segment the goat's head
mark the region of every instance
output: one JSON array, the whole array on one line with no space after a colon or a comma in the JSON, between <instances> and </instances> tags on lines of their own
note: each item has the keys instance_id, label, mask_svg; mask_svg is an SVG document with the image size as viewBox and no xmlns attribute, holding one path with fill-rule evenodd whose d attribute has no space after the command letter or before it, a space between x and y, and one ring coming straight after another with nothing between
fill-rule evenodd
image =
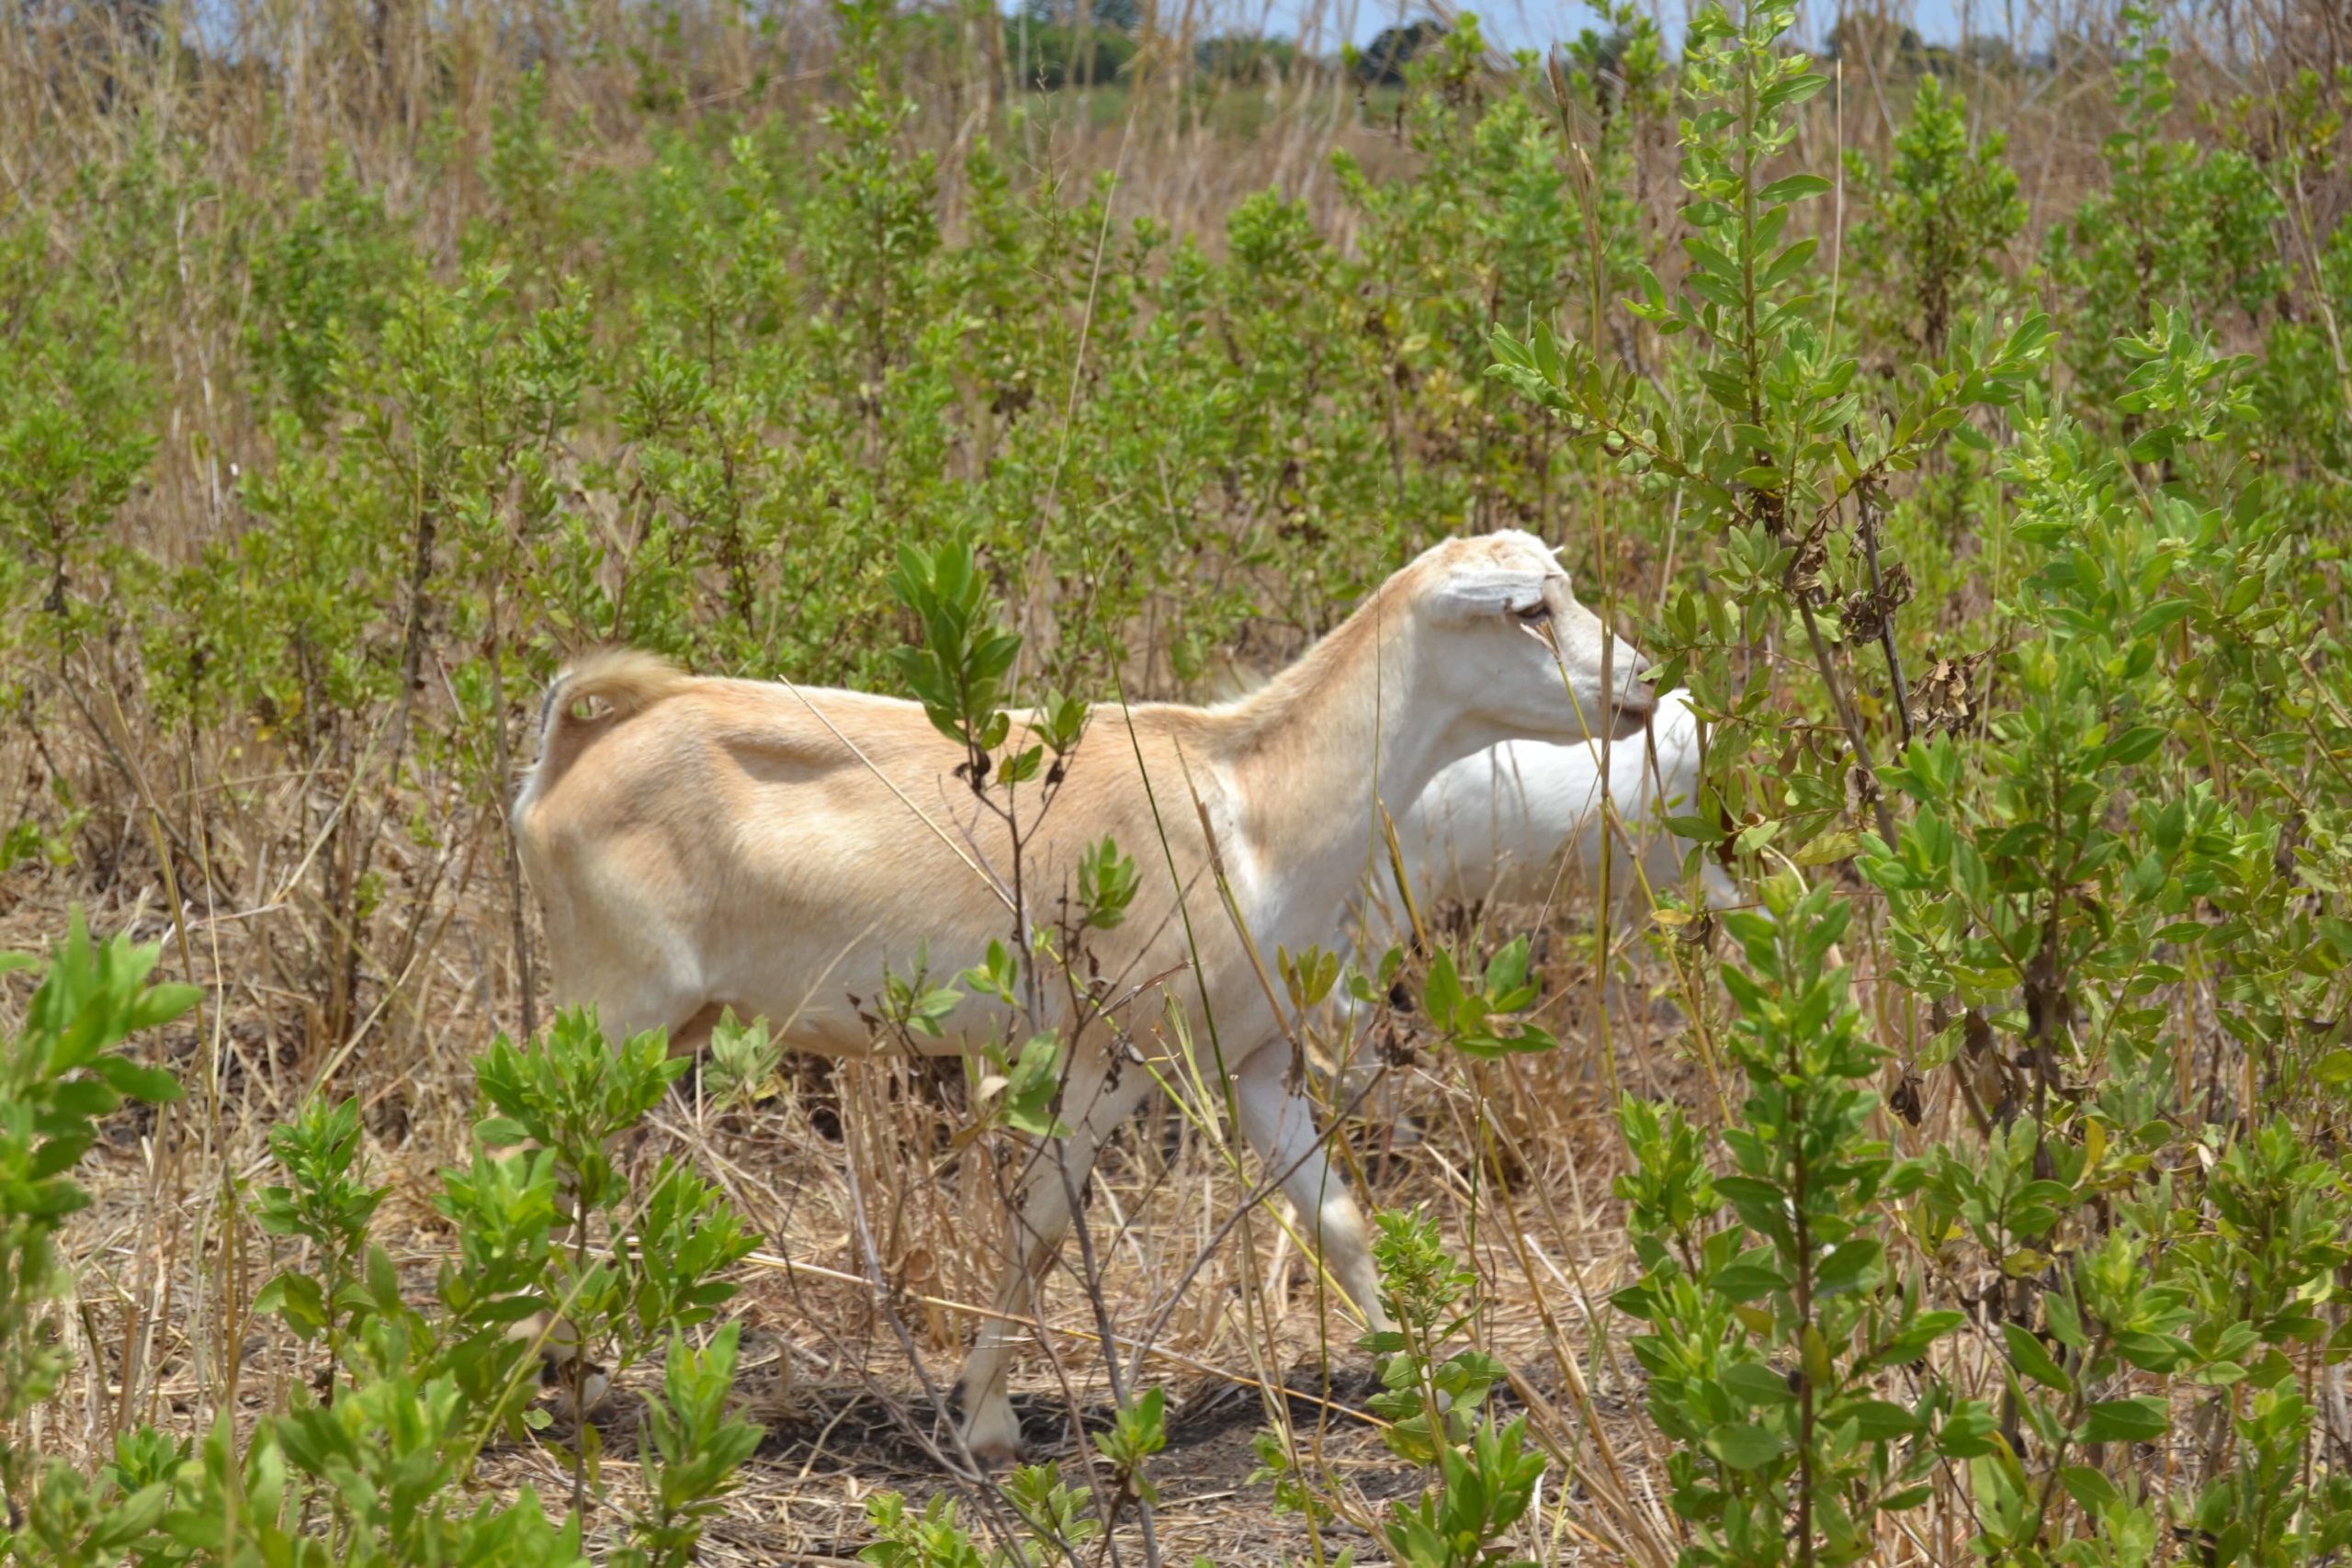
<instances>
[{"instance_id":1,"label":"goat's head","mask_svg":"<svg viewBox=\"0 0 2352 1568\"><path fill-rule=\"evenodd\" d=\"M1631 642L1611 637L1601 620L1577 600L1555 551L1524 531L1504 531L1486 536L1449 540L1427 551L1418 564L1425 610L1435 637L1430 645L1455 709L1471 727L1498 739L1528 739L1567 743L1610 736L1622 739L1641 732L1655 707L1655 694L1640 678L1646 662Z\"/></svg>"}]
</instances>

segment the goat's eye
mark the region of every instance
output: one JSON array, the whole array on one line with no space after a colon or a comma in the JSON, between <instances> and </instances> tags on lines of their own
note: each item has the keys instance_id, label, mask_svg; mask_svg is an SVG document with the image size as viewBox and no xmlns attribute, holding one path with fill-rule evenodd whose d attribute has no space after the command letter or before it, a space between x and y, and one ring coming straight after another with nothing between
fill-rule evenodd
<instances>
[{"instance_id":1,"label":"goat's eye","mask_svg":"<svg viewBox=\"0 0 2352 1568\"><path fill-rule=\"evenodd\" d=\"M1525 625L1541 625L1551 619L1552 610L1544 600L1539 599L1525 606L1514 609L1511 613L1516 619Z\"/></svg>"}]
</instances>

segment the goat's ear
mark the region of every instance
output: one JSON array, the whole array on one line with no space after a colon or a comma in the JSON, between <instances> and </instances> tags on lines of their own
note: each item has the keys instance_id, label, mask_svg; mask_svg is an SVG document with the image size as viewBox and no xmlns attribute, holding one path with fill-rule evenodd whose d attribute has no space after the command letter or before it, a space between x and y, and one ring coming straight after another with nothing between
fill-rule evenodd
<instances>
[{"instance_id":1,"label":"goat's ear","mask_svg":"<svg viewBox=\"0 0 2352 1568\"><path fill-rule=\"evenodd\" d=\"M1539 570L1481 567L1458 570L1446 576L1433 596L1433 608L1442 616L1465 620L1514 614L1544 603L1546 584L1552 575Z\"/></svg>"}]
</instances>

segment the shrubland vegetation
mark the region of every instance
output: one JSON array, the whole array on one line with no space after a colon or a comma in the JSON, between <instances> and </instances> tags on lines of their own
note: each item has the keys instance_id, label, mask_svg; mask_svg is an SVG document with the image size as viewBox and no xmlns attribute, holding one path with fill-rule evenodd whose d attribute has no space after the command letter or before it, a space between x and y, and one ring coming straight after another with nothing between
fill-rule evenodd
<instances>
[{"instance_id":1,"label":"shrubland vegetation","mask_svg":"<svg viewBox=\"0 0 2352 1568\"><path fill-rule=\"evenodd\" d=\"M2352 434L2350 34L2329 6L2174 17L2153 7L1939 50L1881 18L1847 17L1832 61L1792 48L1785 11L1707 12L1671 40L1630 6L1548 59L1501 57L1473 22L1342 62L1117 9L345 6L13 8L0 21L1 917L15 940L0 1076L0 1552L54 1562L664 1562L855 1553L890 1568L1186 1556L1473 1562L2319 1563L2350 1551L2352 672L2342 606ZM1294 654L1419 546L1504 525L1563 540L1577 580L1709 721L1707 788L1677 824L1736 871L1753 907L1720 917L1675 886L1631 930L1572 891L1548 910L1411 909L1412 939L1356 976L1322 953L1267 955L1318 1055L1392 1063L1365 1164L1394 1313L1374 1393L1283 1377L1348 1345L1288 1283L1295 1238L1259 1217L1211 1087L1196 1079L1108 1165L1032 1370L1073 1427L1053 1462L945 1490L933 1366L976 1322L1014 1151L1055 1134L1051 1041L945 1078L899 1052L834 1069L785 1060L757 1021L723 1027L702 1072L545 1007L537 935L502 813L563 651L617 638L715 671L918 693L1003 787L1006 703L1213 695ZM1235 1385L1259 1414L1240 1520L1175 1507L1184 1416ZM1030 953L874 999L885 1040L922 1031L944 987L1034 985ZM1089 865L1085 919L1124 910L1151 857L1109 844ZM560 1307L582 1348L545 1398L526 1321Z\"/></svg>"}]
</instances>

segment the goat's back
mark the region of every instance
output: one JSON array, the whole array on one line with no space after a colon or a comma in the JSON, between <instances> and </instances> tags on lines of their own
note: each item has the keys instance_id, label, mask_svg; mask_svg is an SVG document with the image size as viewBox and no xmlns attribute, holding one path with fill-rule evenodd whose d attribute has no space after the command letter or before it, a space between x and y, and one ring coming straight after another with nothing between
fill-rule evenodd
<instances>
[{"instance_id":1,"label":"goat's back","mask_svg":"<svg viewBox=\"0 0 2352 1568\"><path fill-rule=\"evenodd\" d=\"M922 969L934 986L981 959L990 940L1012 942L1013 831L959 773L966 757L912 703L853 692L676 676L653 701L586 717L570 699L556 712L544 762L515 812L524 870L545 911L559 1000L597 1000L613 1032L680 1022L708 1004L767 1017L803 1048L848 1053L866 1049L885 972L907 980ZM1019 892L1033 928L1052 929L1073 910L1080 857L1107 835L1138 863L1141 887L1119 929L1087 934L1093 963L1125 990L1188 965L1168 870L1196 885L1207 859L1186 778L1223 837L1236 815L1217 769L1175 754L1184 710L1135 710L1135 739L1108 714L1091 729L1046 810L1039 784L1016 790L1023 835ZM1142 781L1147 766L1161 799L1167 850ZM1225 958L1218 922L1203 922L1204 945Z\"/></svg>"}]
</instances>

